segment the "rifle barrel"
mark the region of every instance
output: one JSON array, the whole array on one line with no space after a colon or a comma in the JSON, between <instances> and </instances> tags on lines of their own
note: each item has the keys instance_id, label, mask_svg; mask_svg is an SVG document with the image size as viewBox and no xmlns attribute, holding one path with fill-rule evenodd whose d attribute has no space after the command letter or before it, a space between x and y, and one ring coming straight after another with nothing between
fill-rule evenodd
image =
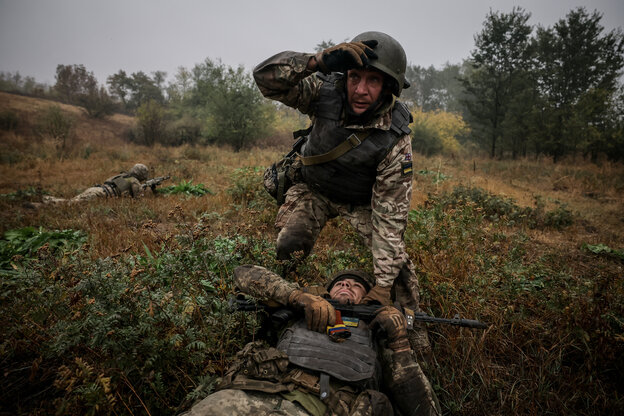
<instances>
[{"instance_id":1,"label":"rifle barrel","mask_svg":"<svg viewBox=\"0 0 624 416\"><path fill-rule=\"evenodd\" d=\"M369 323L375 316L378 310L384 306L380 305L360 305L342 304L336 300L328 299L328 301L334 308L338 310L346 316L350 316L359 318ZM424 313L414 313L414 321L437 324L444 324L481 329L487 329L488 325L477 320L458 318L440 318L431 316ZM231 297L229 301L230 310L235 311L265 311L269 309L264 305L256 303L248 299L243 299Z\"/></svg>"}]
</instances>

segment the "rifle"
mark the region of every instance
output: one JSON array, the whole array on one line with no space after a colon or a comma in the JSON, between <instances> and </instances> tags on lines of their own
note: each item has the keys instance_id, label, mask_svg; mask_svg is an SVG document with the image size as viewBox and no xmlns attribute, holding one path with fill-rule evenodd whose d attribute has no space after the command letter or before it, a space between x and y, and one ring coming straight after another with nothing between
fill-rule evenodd
<instances>
[{"instance_id":1,"label":"rifle","mask_svg":"<svg viewBox=\"0 0 624 416\"><path fill-rule=\"evenodd\" d=\"M170 178L169 174L168 176L163 176L150 179L141 185L141 189L144 190L148 187L152 187L152 191L155 187L159 185L164 181L170 179Z\"/></svg>"},{"instance_id":2,"label":"rifle","mask_svg":"<svg viewBox=\"0 0 624 416\"><path fill-rule=\"evenodd\" d=\"M297 139L293 146L291 151L286 154L284 158L289 158L301 152L301 148L306 141L307 141L308 135L312 130L313 126L309 126L308 128L299 130L293 132L293 139Z\"/></svg>"},{"instance_id":3,"label":"rifle","mask_svg":"<svg viewBox=\"0 0 624 416\"><path fill-rule=\"evenodd\" d=\"M294 317L294 311L282 307L276 308L256 303L249 299L236 297L230 297L229 302L230 310L235 311L265 311L270 313L272 323L276 325L284 324ZM451 318L441 318L435 317L419 312L413 312L404 308L400 308L406 317L408 328L413 328L413 322L421 322L437 324L444 324L481 329L487 329L488 325L477 320L459 318L458 316ZM342 304L336 300L330 299L325 299L344 317L360 319L368 323L374 319L379 309L383 307L382 305L352 304Z\"/></svg>"}]
</instances>

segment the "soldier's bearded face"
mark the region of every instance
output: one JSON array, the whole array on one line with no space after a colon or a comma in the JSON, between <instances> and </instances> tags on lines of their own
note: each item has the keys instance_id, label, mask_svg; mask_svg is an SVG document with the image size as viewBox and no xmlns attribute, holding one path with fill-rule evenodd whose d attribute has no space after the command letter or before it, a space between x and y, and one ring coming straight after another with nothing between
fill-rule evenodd
<instances>
[{"instance_id":1,"label":"soldier's bearded face","mask_svg":"<svg viewBox=\"0 0 624 416\"><path fill-rule=\"evenodd\" d=\"M362 69L350 69L347 75L347 94L348 102L353 112L358 115L364 113L379 97L382 91L384 78L380 72L374 70Z\"/></svg>"},{"instance_id":2,"label":"soldier's bearded face","mask_svg":"<svg viewBox=\"0 0 624 416\"><path fill-rule=\"evenodd\" d=\"M366 294L366 290L362 284L355 280L350 278L346 278L335 283L333 287L330 290L329 294L331 298L337 300L341 303L345 304L348 303L358 304Z\"/></svg>"}]
</instances>

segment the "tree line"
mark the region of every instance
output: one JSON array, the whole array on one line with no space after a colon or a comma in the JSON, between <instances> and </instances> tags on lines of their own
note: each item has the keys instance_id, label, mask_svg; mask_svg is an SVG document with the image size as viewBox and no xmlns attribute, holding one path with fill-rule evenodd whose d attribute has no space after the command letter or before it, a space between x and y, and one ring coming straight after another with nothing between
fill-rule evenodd
<instances>
[{"instance_id":1,"label":"tree line","mask_svg":"<svg viewBox=\"0 0 624 416\"><path fill-rule=\"evenodd\" d=\"M148 74L141 71L129 74L121 70L107 78L106 87L98 84L96 77L81 64L57 65L53 87L39 86L37 90L29 86L36 82L30 77L25 84L20 74L0 73L0 89L48 98L83 107L89 116L99 118L118 112L136 115L138 128L129 132L129 140L148 145L159 143L170 145L211 143L231 145L236 152L267 133L271 124L279 115L280 110L264 99L256 87L252 77L243 67L232 68L209 58L189 70L181 66L171 82L165 83L167 74L161 70Z\"/></svg>"},{"instance_id":2,"label":"tree line","mask_svg":"<svg viewBox=\"0 0 624 416\"><path fill-rule=\"evenodd\" d=\"M624 156L624 90L621 79L624 62L624 36L621 29L606 32L600 23L602 15L596 11L589 13L583 8L574 9L550 28L528 24L531 14L516 6L510 13L491 11L486 17L481 31L475 35L475 48L461 64L446 64L440 69L409 65L405 74L413 86L403 92L402 99L425 119L415 130L414 139L415 150L424 148L430 155L444 146L421 127L431 118L440 120L439 112L455 113L441 118L458 118L458 125L467 124L454 139L465 149L478 149L498 158L549 155L555 162L568 155L582 155L595 161L605 156L612 160L622 160ZM242 67L232 68L210 58L190 69L181 67L169 83L165 72L157 71L147 74L141 71L129 74L121 70L107 78L106 87L98 85L96 78L82 65L57 65L55 86L50 88L37 84L33 78L0 72L0 89L19 89L26 93L52 95L64 102L83 106L92 117L102 117L117 111L137 115L139 127L129 139L149 145L158 142L174 145L190 142L228 144L238 151L271 131L271 127L282 118L283 108L262 98L248 72ZM318 43L317 50L332 45L332 40Z\"/></svg>"},{"instance_id":3,"label":"tree line","mask_svg":"<svg viewBox=\"0 0 624 416\"><path fill-rule=\"evenodd\" d=\"M623 121L624 97L620 79L624 62L624 36L621 30L606 32L600 23L602 15L596 11L589 13L583 8L574 9L551 27L534 27L528 24L530 13L516 7L509 13L490 12L486 18L482 31L475 36L475 48L467 62L467 72L458 78L464 88L461 101L465 107L464 113L474 132L473 137L485 148L489 148L489 156L510 156L514 158L531 154L547 154L556 161L567 155L581 154L595 160L604 155L613 160L622 160L624 153Z\"/></svg>"}]
</instances>

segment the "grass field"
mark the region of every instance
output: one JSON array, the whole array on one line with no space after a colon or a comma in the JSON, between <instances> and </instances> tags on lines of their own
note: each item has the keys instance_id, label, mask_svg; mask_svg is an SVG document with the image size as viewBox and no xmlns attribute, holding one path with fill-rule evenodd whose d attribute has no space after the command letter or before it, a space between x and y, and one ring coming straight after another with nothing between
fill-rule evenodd
<instances>
[{"instance_id":1,"label":"grass field","mask_svg":"<svg viewBox=\"0 0 624 416\"><path fill-rule=\"evenodd\" d=\"M60 105L62 111L73 118L73 131L61 153L58 140L40 133L41 114L54 103L0 92L0 114L12 114L17 123L0 132L0 232L32 227L50 231L74 230L84 232L86 246L71 246L73 237L59 234L52 237L66 243L64 251L22 240L3 246L0 317L6 324L0 332L0 414L175 414L209 392L237 350L254 335L255 318L228 312L223 305L232 288L231 273L235 266L249 261L277 270L274 252L276 203L261 189L262 171L288 149L262 146L237 153L211 146L143 147L123 141L134 119L119 114L107 120L90 120L76 107ZM425 366L447 415L477 415L620 414L624 408L624 165L612 164L593 165L578 159L555 164L546 159L502 160L429 158L414 155L414 191L406 240L409 252L419 271L424 311L439 317L463 316L491 323L486 331L429 326L434 356ZM139 161L150 167L152 176L171 175L166 185L202 184L212 192L202 196L177 194L91 201L78 205L31 207L45 195L70 197ZM323 282L323 277L343 267L371 267L370 254L347 224L337 219L324 228L312 256L298 269L297 279L303 283Z\"/></svg>"}]
</instances>

